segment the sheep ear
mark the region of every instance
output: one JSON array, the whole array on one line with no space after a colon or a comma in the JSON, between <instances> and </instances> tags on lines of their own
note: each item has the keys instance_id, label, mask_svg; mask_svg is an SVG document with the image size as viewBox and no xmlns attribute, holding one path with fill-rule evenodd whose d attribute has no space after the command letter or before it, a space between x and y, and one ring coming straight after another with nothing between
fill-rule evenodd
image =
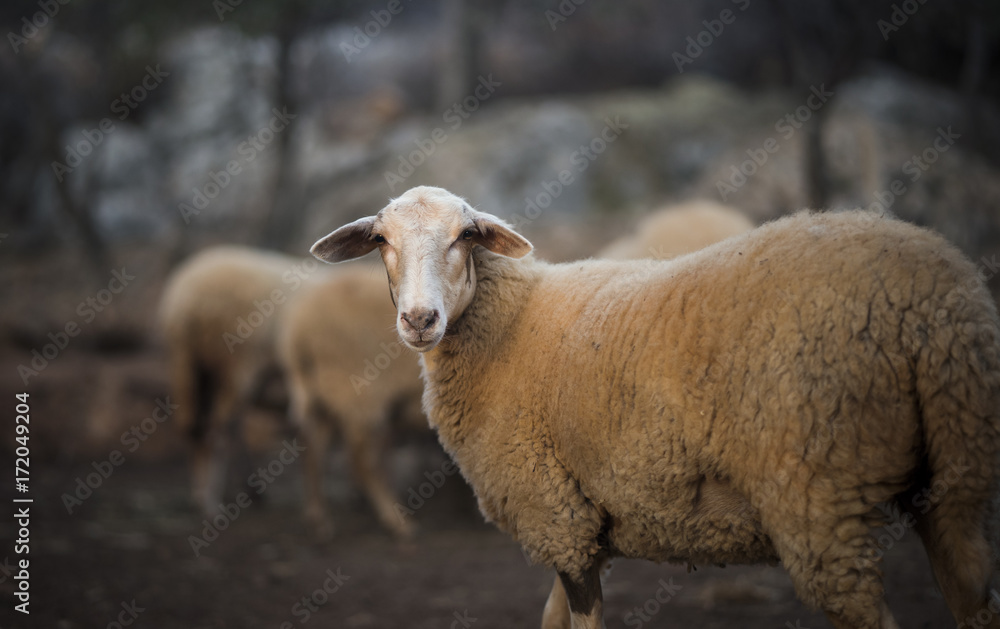
<instances>
[{"instance_id":1,"label":"sheep ear","mask_svg":"<svg viewBox=\"0 0 1000 629\"><path fill-rule=\"evenodd\" d=\"M360 257L372 251L377 247L377 243L372 240L371 234L375 216L360 219L339 228L316 242L309 251L314 256L323 261L330 263L342 262Z\"/></svg>"},{"instance_id":2,"label":"sheep ear","mask_svg":"<svg viewBox=\"0 0 1000 629\"><path fill-rule=\"evenodd\" d=\"M533 250L533 246L529 241L506 225L500 218L477 211L473 220L479 233L473 241L494 253L513 258L522 258Z\"/></svg>"}]
</instances>

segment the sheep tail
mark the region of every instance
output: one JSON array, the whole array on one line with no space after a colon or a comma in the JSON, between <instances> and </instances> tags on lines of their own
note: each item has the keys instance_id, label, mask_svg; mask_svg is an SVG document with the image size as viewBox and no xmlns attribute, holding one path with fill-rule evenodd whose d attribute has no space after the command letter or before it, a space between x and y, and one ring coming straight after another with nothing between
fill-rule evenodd
<instances>
[{"instance_id":1,"label":"sheep tail","mask_svg":"<svg viewBox=\"0 0 1000 629\"><path fill-rule=\"evenodd\" d=\"M991 296L980 282L972 281L956 286L939 300L928 300L927 312L911 331L920 339L916 362L916 387L921 410L929 483L920 490L921 501L919 511L927 516L928 530L924 541L948 550L952 569L966 571L967 583L982 583L990 579L990 573L1000 568L1000 322Z\"/></svg>"}]
</instances>

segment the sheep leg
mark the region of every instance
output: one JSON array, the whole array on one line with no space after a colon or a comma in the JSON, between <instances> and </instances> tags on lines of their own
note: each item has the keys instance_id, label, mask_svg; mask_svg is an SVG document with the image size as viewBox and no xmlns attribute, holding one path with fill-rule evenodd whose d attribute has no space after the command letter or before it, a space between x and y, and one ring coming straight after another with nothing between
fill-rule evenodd
<instances>
[{"instance_id":1,"label":"sheep leg","mask_svg":"<svg viewBox=\"0 0 1000 629\"><path fill-rule=\"evenodd\" d=\"M601 583L601 573L605 562L600 559L596 559L578 580L566 573L560 572L558 574L569 609L572 629L605 629L603 618L603 599Z\"/></svg>"},{"instance_id":2,"label":"sheep leg","mask_svg":"<svg viewBox=\"0 0 1000 629\"><path fill-rule=\"evenodd\" d=\"M301 431L305 442L304 465L305 505L304 516L306 521L318 538L322 540L331 539L334 531L332 521L327 511L325 498L323 492L324 465L332 434L332 427L321 418L317 418L310 413L295 421L302 427Z\"/></svg>"},{"instance_id":3,"label":"sheep leg","mask_svg":"<svg viewBox=\"0 0 1000 629\"><path fill-rule=\"evenodd\" d=\"M553 586L543 612L542 629L570 629L571 625L570 609L566 594L561 578L557 576L554 580ZM605 559L600 570L600 581L602 588L610 576L612 565L612 559Z\"/></svg>"},{"instance_id":4,"label":"sheep leg","mask_svg":"<svg viewBox=\"0 0 1000 629\"><path fill-rule=\"evenodd\" d=\"M345 424L345 439L347 443L349 457L355 476L373 507L379 520L384 527L399 539L407 539L412 536L413 528L396 510L397 501L389 486L383 466L385 457L381 456L385 451L384 437L380 428L369 426L365 422L347 420Z\"/></svg>"},{"instance_id":5,"label":"sheep leg","mask_svg":"<svg viewBox=\"0 0 1000 629\"><path fill-rule=\"evenodd\" d=\"M800 559L796 561L799 570L789 570L802 599L817 605L825 614L836 629L900 629L885 601L882 583L875 563L858 555L833 558L828 551L822 559L821 567L817 570L814 563L811 571L802 567L805 563Z\"/></svg>"},{"instance_id":6,"label":"sheep leg","mask_svg":"<svg viewBox=\"0 0 1000 629\"><path fill-rule=\"evenodd\" d=\"M944 501L926 516L918 517L916 527L929 558L939 587L951 612L959 625L996 629L1000 628L1000 597L995 590L990 590L990 582L993 572L992 549L982 530L983 513L980 507L967 506L950 502L947 494Z\"/></svg>"},{"instance_id":7,"label":"sheep leg","mask_svg":"<svg viewBox=\"0 0 1000 629\"><path fill-rule=\"evenodd\" d=\"M169 338L169 366L171 394L178 407L174 415L174 424L183 435L196 441L201 437L200 431L204 428L201 424L204 398L210 395L207 375L201 369L183 339Z\"/></svg>"},{"instance_id":8,"label":"sheep leg","mask_svg":"<svg viewBox=\"0 0 1000 629\"><path fill-rule=\"evenodd\" d=\"M836 629L900 629L887 605L882 594L875 594L865 589L843 592L835 592L837 578L832 575L818 574L813 576L825 584L832 591L819 597L819 606Z\"/></svg>"},{"instance_id":9,"label":"sheep leg","mask_svg":"<svg viewBox=\"0 0 1000 629\"><path fill-rule=\"evenodd\" d=\"M571 624L570 609L565 590L560 577L556 575L550 594L548 598L543 612L542 629L571 629Z\"/></svg>"},{"instance_id":10,"label":"sheep leg","mask_svg":"<svg viewBox=\"0 0 1000 629\"><path fill-rule=\"evenodd\" d=\"M864 516L868 506L860 503L856 508L856 513L844 514L837 518L814 520L808 529L789 527L786 519L783 525L772 524L777 520L764 520L765 527L772 532L771 536L781 561L788 571L799 597L807 604L821 609L836 629L899 629L884 599L884 591L878 559L872 558L870 527Z\"/></svg>"},{"instance_id":11,"label":"sheep leg","mask_svg":"<svg viewBox=\"0 0 1000 629\"><path fill-rule=\"evenodd\" d=\"M195 443L192 467L193 496L204 514L209 515L216 513L225 487L226 473L231 446L229 431L229 425L237 410L239 396L235 388L226 386L219 389L212 411L208 416L205 431L199 435Z\"/></svg>"}]
</instances>

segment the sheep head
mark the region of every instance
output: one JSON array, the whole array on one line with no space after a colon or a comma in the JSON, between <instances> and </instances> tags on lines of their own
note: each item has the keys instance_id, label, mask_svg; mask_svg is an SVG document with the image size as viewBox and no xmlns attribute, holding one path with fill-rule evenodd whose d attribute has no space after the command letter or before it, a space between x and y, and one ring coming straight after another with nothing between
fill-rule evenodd
<instances>
[{"instance_id":1,"label":"sheep head","mask_svg":"<svg viewBox=\"0 0 1000 629\"><path fill-rule=\"evenodd\" d=\"M481 246L496 254L516 258L526 256L533 246L497 217L475 210L463 199L441 188L415 187L391 202L375 215L357 220L336 230L318 241L311 249L312 254L324 262L334 263L356 258L378 248L387 271L392 298L397 307L396 328L402 340L413 350L423 352L433 349L443 337L449 322L458 318L472 301L476 285L475 267L471 254L475 246Z\"/></svg>"}]
</instances>

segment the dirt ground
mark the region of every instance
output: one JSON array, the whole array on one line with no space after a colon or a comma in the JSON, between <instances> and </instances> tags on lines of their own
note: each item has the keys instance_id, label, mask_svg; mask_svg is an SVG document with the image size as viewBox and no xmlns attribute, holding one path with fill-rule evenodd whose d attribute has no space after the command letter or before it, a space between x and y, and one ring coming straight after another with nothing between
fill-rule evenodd
<instances>
[{"instance_id":1,"label":"dirt ground","mask_svg":"<svg viewBox=\"0 0 1000 629\"><path fill-rule=\"evenodd\" d=\"M32 598L30 622L6 609L0 612L1 626L63 629L115 627L123 605L141 608L134 626L183 629L328 627L341 628L440 628L475 627L537 627L551 580L548 571L528 565L519 547L476 517L467 491L457 486L432 497L416 515L422 529L413 544L401 548L378 529L367 506L355 497L337 509L337 536L331 543L313 544L298 517L298 473L292 468L254 502L196 558L188 538L201 532L200 518L188 506L184 482L187 470L179 462L121 469L71 516L57 498L70 484L64 474L49 468L39 478L32 533ZM809 628L830 626L821 616L804 608L795 598L788 579L780 568L758 567L701 568L689 574L684 567L620 560L605 593L608 627L684 627ZM933 584L919 544L909 535L890 551L887 579L891 605L904 628L953 627ZM0 588L4 600L12 600L12 580L6 577ZM641 617L633 611L638 605L653 613ZM314 612L301 603L312 597Z\"/></svg>"},{"instance_id":2,"label":"dirt ground","mask_svg":"<svg viewBox=\"0 0 1000 629\"><path fill-rule=\"evenodd\" d=\"M203 519L188 505L186 465L182 458L158 463L127 461L70 515L59 498L89 466L42 465L33 477L30 620L12 612L13 579L2 573L0 627L65 629L119 627L119 617L137 611L134 627L193 629L249 628L290 629L301 627L382 628L537 627L552 578L546 570L528 565L519 547L479 518L471 494L457 475L448 479L413 516L421 529L413 543L401 547L377 527L372 512L346 481L343 462L335 456L330 468L331 499L335 502L336 536L330 543L314 543L298 516L301 499L299 469L293 462L259 497L251 489L252 501L196 558L190 539L203 534ZM685 567L619 560L604 594L608 627L829 628L827 621L798 602L783 569L770 567L702 567L689 574ZM935 588L922 550L911 532L889 550L886 572L890 603L903 628L954 627ZM11 518L0 522L3 539L11 540ZM266 464L270 459L258 455L244 464ZM13 497L4 482L3 501Z\"/></svg>"}]
</instances>

